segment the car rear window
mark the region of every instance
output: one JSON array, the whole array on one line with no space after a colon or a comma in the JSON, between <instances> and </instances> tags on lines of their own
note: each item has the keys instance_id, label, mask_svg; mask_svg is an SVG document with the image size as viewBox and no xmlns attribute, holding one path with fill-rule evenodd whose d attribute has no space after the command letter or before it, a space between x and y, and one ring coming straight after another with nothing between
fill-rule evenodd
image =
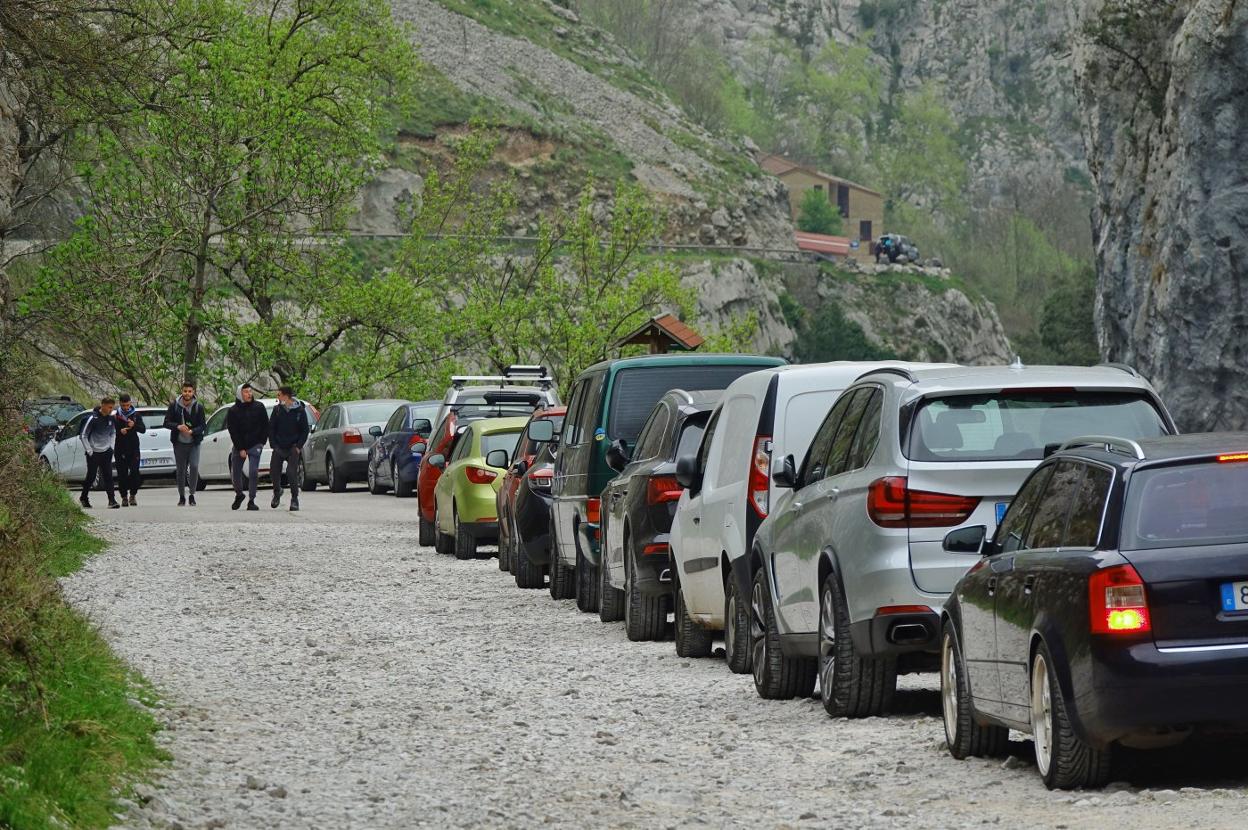
<instances>
[{"instance_id":1,"label":"car rear window","mask_svg":"<svg viewBox=\"0 0 1248 830\"><path fill-rule=\"evenodd\" d=\"M505 450L510 458L513 455L522 432L518 430L514 432L488 433L481 437L481 453L483 457L496 450Z\"/></svg>"},{"instance_id":2,"label":"car rear window","mask_svg":"<svg viewBox=\"0 0 1248 830\"><path fill-rule=\"evenodd\" d=\"M725 390L736 378L769 367L761 365L698 365L670 367L659 366L622 369L616 374L613 385L606 429L611 439L623 439L633 446L655 404L671 389L700 390Z\"/></svg>"},{"instance_id":3,"label":"car rear window","mask_svg":"<svg viewBox=\"0 0 1248 830\"><path fill-rule=\"evenodd\" d=\"M392 402L385 403L372 403L360 404L344 407L347 415L347 422L352 424L373 423L383 423L389 419L399 404Z\"/></svg>"},{"instance_id":4,"label":"car rear window","mask_svg":"<svg viewBox=\"0 0 1248 830\"><path fill-rule=\"evenodd\" d=\"M1158 437L1169 433L1161 416L1148 397L1137 393L1086 392L1028 392L1024 391L946 396L921 401L912 420L906 455L912 461L998 461L1043 458L1045 447L1085 435L1106 435L1134 439Z\"/></svg>"},{"instance_id":5,"label":"car rear window","mask_svg":"<svg viewBox=\"0 0 1248 830\"><path fill-rule=\"evenodd\" d=\"M1201 463L1180 466L1137 470L1130 479L1119 547L1124 550L1150 549L1177 546L1193 546L1248 543L1248 463Z\"/></svg>"}]
</instances>

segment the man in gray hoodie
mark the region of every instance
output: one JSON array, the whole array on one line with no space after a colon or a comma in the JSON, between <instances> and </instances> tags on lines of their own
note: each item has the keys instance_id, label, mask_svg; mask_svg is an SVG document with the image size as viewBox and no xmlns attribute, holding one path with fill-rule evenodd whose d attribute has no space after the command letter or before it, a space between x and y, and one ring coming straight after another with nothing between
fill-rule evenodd
<instances>
[{"instance_id":1,"label":"man in gray hoodie","mask_svg":"<svg viewBox=\"0 0 1248 830\"><path fill-rule=\"evenodd\" d=\"M97 477L101 477L107 493L109 508L120 508L115 496L112 461L116 436L116 423L113 413L115 402L112 398L106 396L87 418L80 433L80 440L85 450L87 469L80 496L80 504L85 508L90 508L89 493Z\"/></svg>"}]
</instances>

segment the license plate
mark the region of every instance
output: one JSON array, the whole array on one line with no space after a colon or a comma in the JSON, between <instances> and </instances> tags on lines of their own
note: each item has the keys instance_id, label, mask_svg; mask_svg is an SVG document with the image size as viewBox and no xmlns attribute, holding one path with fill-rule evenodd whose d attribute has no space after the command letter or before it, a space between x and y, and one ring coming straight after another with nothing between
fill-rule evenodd
<instances>
[{"instance_id":1,"label":"license plate","mask_svg":"<svg viewBox=\"0 0 1248 830\"><path fill-rule=\"evenodd\" d=\"M996 523L1000 525L1007 511L1010 502L996 502L995 509Z\"/></svg>"},{"instance_id":2,"label":"license plate","mask_svg":"<svg viewBox=\"0 0 1248 830\"><path fill-rule=\"evenodd\" d=\"M1222 610L1227 612L1248 611L1248 582L1222 583L1221 591Z\"/></svg>"},{"instance_id":3,"label":"license plate","mask_svg":"<svg viewBox=\"0 0 1248 830\"><path fill-rule=\"evenodd\" d=\"M140 467L153 466L159 466L172 465L174 460L170 457L157 457L153 458L146 458L140 459Z\"/></svg>"}]
</instances>

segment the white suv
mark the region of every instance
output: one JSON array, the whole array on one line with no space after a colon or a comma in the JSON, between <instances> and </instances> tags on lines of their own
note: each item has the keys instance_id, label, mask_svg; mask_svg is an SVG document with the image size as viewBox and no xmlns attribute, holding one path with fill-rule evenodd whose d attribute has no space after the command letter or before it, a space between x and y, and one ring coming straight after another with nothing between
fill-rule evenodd
<instances>
[{"instance_id":1,"label":"white suv","mask_svg":"<svg viewBox=\"0 0 1248 830\"><path fill-rule=\"evenodd\" d=\"M975 550L943 542L954 529L980 524L991 534L1018 488L1049 451L1076 436L1091 434L1141 439L1176 433L1173 421L1148 382L1126 367L1024 367L1018 363L1010 367L908 370L892 369L862 378L844 393L824 420L800 464L795 456L781 459L773 479L785 488L757 533L749 561L752 570L753 675L758 694L771 700L811 694L817 675L824 706L830 715L857 717L888 711L899 672L935 669L940 608L962 574L980 560Z\"/></svg>"},{"instance_id":2,"label":"white suv","mask_svg":"<svg viewBox=\"0 0 1248 830\"><path fill-rule=\"evenodd\" d=\"M750 672L748 600L752 575L744 558L779 489L771 479L771 459L803 455L821 421L844 389L866 373L887 367L914 369L932 365L890 361L846 362L781 367L752 372L731 383L708 424L699 452L683 460L684 491L678 503L671 534L672 573L675 577L676 649L679 656L704 656L710 653L714 633L723 629L729 668L736 673Z\"/></svg>"}]
</instances>

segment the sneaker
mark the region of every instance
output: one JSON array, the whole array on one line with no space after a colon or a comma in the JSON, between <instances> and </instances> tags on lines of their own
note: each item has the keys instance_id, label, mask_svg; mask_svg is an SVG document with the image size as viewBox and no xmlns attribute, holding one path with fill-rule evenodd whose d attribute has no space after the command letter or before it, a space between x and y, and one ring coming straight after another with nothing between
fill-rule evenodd
<instances>
[{"instance_id":1,"label":"sneaker","mask_svg":"<svg viewBox=\"0 0 1248 830\"><path fill-rule=\"evenodd\" d=\"M179 497L178 506L183 507L187 505L186 499L183 495Z\"/></svg>"},{"instance_id":2,"label":"sneaker","mask_svg":"<svg viewBox=\"0 0 1248 830\"><path fill-rule=\"evenodd\" d=\"M197 506L196 500L194 495L189 496L189 506L193 507Z\"/></svg>"},{"instance_id":3,"label":"sneaker","mask_svg":"<svg viewBox=\"0 0 1248 830\"><path fill-rule=\"evenodd\" d=\"M289 508L291 512L296 512L300 509L298 500L292 500Z\"/></svg>"},{"instance_id":4,"label":"sneaker","mask_svg":"<svg viewBox=\"0 0 1248 830\"><path fill-rule=\"evenodd\" d=\"M271 501L271 508L275 509L279 507L281 499L281 495L274 495Z\"/></svg>"},{"instance_id":5,"label":"sneaker","mask_svg":"<svg viewBox=\"0 0 1248 830\"><path fill-rule=\"evenodd\" d=\"M81 506L86 509L91 509L91 505L88 498L82 497L78 500Z\"/></svg>"},{"instance_id":6,"label":"sneaker","mask_svg":"<svg viewBox=\"0 0 1248 830\"><path fill-rule=\"evenodd\" d=\"M131 495L129 501L130 506L137 506L137 499L135 495Z\"/></svg>"},{"instance_id":7,"label":"sneaker","mask_svg":"<svg viewBox=\"0 0 1248 830\"><path fill-rule=\"evenodd\" d=\"M244 500L245 496L241 493L236 493L231 508L233 510L238 510Z\"/></svg>"},{"instance_id":8,"label":"sneaker","mask_svg":"<svg viewBox=\"0 0 1248 830\"><path fill-rule=\"evenodd\" d=\"M246 509L249 511L257 511L260 509L254 500L249 500Z\"/></svg>"},{"instance_id":9,"label":"sneaker","mask_svg":"<svg viewBox=\"0 0 1248 830\"><path fill-rule=\"evenodd\" d=\"M121 506L121 504L114 500L109 503L108 506L109 509L119 509Z\"/></svg>"}]
</instances>

